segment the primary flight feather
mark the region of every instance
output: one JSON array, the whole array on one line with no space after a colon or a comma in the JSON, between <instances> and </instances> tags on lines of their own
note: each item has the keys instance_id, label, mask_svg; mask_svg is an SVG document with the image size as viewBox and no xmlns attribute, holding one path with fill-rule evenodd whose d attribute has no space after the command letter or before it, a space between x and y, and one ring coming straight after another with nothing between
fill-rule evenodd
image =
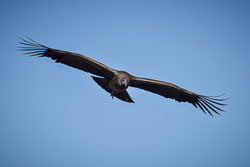
<instances>
[{"instance_id":1,"label":"primary flight feather","mask_svg":"<svg viewBox=\"0 0 250 167\"><path fill-rule=\"evenodd\" d=\"M144 78L136 77L124 71L119 71L111 68L103 64L81 54L50 48L35 41L29 38L27 40L23 39L19 42L22 46L19 47L21 51L23 51L27 54L33 56L45 57L49 57L57 63L61 63L72 67L95 75L96 76L91 76L97 84L109 93L110 93L112 97L116 97L121 100L127 102L134 103L126 90L129 86L146 90L164 97L173 99L179 102L186 102L190 103L196 107L198 107L205 113L209 113L212 117L212 112L219 114L219 111L224 111L219 106L226 105L221 102L227 99L220 99L219 96L205 96L194 93L179 87L171 83Z\"/></svg>"}]
</instances>

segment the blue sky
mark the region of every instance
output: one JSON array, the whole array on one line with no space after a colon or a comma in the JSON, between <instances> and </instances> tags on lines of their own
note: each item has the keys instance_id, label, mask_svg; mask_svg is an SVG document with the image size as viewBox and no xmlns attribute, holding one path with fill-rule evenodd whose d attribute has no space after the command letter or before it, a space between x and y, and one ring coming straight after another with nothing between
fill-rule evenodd
<instances>
[{"instance_id":1,"label":"blue sky","mask_svg":"<svg viewBox=\"0 0 250 167\"><path fill-rule=\"evenodd\" d=\"M0 92L0 166L5 167L86 166L90 167L133 166L157 167L170 166L174 167L191 166L195 167L250 166L250 113L249 109L250 61L250 3L246 1L67 1L46 1L1 1L0 9L1 31ZM218 95L223 93L232 98L226 102L230 105L223 107L227 112L213 118L189 104L176 102L135 88L129 88L128 91L136 104L129 104L112 98L93 81L89 74L54 62L45 58L29 57L16 50L19 37L25 38L27 36L50 47L81 53L116 69L125 70L134 75L171 82L191 91L206 95Z\"/></svg>"}]
</instances>

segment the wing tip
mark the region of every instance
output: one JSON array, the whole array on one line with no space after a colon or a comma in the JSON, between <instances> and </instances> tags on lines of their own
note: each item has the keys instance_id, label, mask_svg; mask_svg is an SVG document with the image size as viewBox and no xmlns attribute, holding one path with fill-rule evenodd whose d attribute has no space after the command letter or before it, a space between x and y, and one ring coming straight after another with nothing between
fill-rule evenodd
<instances>
[{"instance_id":1,"label":"wing tip","mask_svg":"<svg viewBox=\"0 0 250 167\"><path fill-rule=\"evenodd\" d=\"M28 39L21 38L20 36L19 40L21 40L18 43L20 46L17 47L18 50L23 52L23 54L31 56L36 56L43 57L48 48L48 47L39 43L35 41L29 37L26 38Z\"/></svg>"},{"instance_id":2,"label":"wing tip","mask_svg":"<svg viewBox=\"0 0 250 167\"><path fill-rule=\"evenodd\" d=\"M220 98L220 97L225 95L225 92L224 94L217 96L208 96L198 95L197 101L196 103L201 110L206 114L207 113L213 117L213 114L211 113L216 113L216 114L221 116L222 115L218 112L227 112L219 107L219 106L223 106L228 105L222 102L231 98Z\"/></svg>"}]
</instances>

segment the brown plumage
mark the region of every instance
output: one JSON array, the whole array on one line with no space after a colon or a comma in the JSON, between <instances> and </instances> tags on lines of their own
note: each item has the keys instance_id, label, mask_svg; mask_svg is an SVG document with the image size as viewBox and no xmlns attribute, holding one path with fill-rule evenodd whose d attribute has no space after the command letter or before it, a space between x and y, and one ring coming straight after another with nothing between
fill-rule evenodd
<instances>
[{"instance_id":1,"label":"brown plumage","mask_svg":"<svg viewBox=\"0 0 250 167\"><path fill-rule=\"evenodd\" d=\"M212 117L212 112L219 114L218 110L219 111L225 111L218 107L219 106L226 105L221 102L227 99L220 99L219 96L205 96L194 93L179 87L175 85L170 83L144 78L135 77L124 71L120 71L110 68L103 64L83 55L76 53L69 52L61 50L50 48L39 43L29 38L28 40L22 39L19 43L23 46L19 47L21 51L25 51L25 54L32 55L30 56L49 57L57 63L61 63L75 68L92 74L97 75L92 77L97 84L109 93L111 94L112 98L116 97L121 100L127 102L134 103L126 90L129 86L146 90L164 97L173 99L179 102L187 102L193 104L196 108L198 107L205 113L209 113Z\"/></svg>"}]
</instances>

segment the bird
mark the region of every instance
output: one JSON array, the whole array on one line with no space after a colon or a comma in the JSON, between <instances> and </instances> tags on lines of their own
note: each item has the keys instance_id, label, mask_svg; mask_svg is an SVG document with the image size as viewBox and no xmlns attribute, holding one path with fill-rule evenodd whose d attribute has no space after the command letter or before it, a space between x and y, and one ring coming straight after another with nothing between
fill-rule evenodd
<instances>
[{"instance_id":1,"label":"bird","mask_svg":"<svg viewBox=\"0 0 250 167\"><path fill-rule=\"evenodd\" d=\"M25 52L23 53L32 56L47 57L52 59L57 63L61 63L83 71L91 74L93 79L99 86L110 94L113 99L115 97L125 102L134 103L127 91L127 87L132 87L142 89L161 96L172 99L178 102L186 102L192 104L196 108L200 108L205 114L209 113L212 117L214 112L220 116L220 112L226 112L220 107L227 105L223 102L229 98L225 99L221 98L224 94L217 96L208 96L197 94L171 83L147 78L143 78L134 76L125 71L121 71L113 69L99 62L81 54L62 50L51 48L39 43L28 37L26 39L20 38L19 45L19 50Z\"/></svg>"}]
</instances>

